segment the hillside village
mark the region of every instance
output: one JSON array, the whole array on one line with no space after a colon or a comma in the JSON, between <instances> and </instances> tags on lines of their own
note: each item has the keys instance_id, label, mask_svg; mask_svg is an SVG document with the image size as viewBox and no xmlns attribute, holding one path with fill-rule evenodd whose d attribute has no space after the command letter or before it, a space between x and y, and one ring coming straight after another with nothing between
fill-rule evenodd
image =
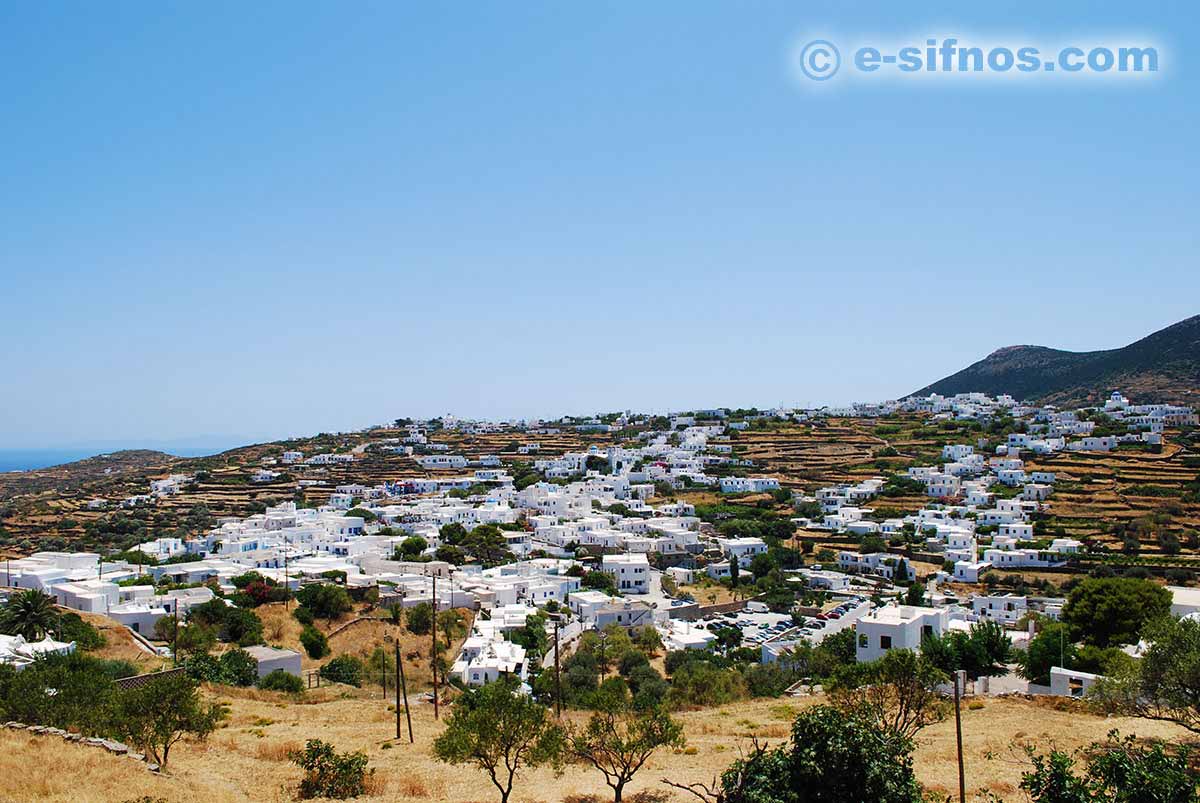
<instances>
[{"instance_id":1,"label":"hillside village","mask_svg":"<svg viewBox=\"0 0 1200 803\"><path fill-rule=\"evenodd\" d=\"M957 584L978 585L991 569L1059 569L1086 548L1077 538L1039 538L1031 521L1054 492L1055 473L1027 469L1023 453L1108 452L1126 444L1161 446L1165 430L1197 425L1190 407L1134 404L1114 392L1097 415L1020 405L1012 397L971 393L821 411L828 416L880 417L900 411L927 413L935 419L986 420L1002 417L1015 427L990 454L969 443L945 445L941 463L908 467L905 478L922 486L929 503L909 515L875 520L870 506L887 484L882 476L816 490L812 495L783 491L778 477L755 475L753 462L733 456L730 435L748 426L721 409L671 417L664 428L641 430L638 445L543 455L533 439L521 446L538 481L517 483L496 455L455 455L431 442L429 426L413 422L404 437L381 444L426 467L462 472L453 476L335 487L324 505L304 509L289 501L244 518L226 520L197 538L159 538L134 547L150 565L87 552L40 552L5 563L5 586L47 591L63 607L110 617L145 637L152 637L159 621L236 591L232 579L252 572L295 593L301 585L339 577L351 589L371 588L406 607L430 602L439 610L467 608L484 612L454 665L456 675L466 684L486 682L511 667L525 681L530 669L520 646L500 646L529 616L551 604L564 612L572 635L611 624L656 627L668 649L707 648L720 627L733 626L771 662L801 640L813 642L852 623L884 643L912 644L904 634L924 621L938 634L992 617L1011 627L1030 610L1056 619L1064 600L951 589ZM654 501L684 488L712 489L731 501L747 494L774 494L796 508L786 539L723 535L685 501ZM693 589L699 579L728 583L733 563L756 579L781 568L789 588L820 590L839 606L797 614L795 604L745 602L741 612L709 612ZM770 560L770 547L796 540L796 532L853 535L861 547L789 565ZM280 468L303 469L355 461L355 454L313 454L290 450L264 462L252 481L274 481ZM88 508L136 507L179 494L195 477L172 475L151 481L146 493L119 499L92 499ZM490 526L497 559L472 560L445 534L448 526L461 532ZM918 578L925 584L932 608L895 607L894 601ZM629 423L627 416L576 425L590 431L618 430ZM487 422L442 421L440 426L462 432L487 432ZM944 564L933 571L919 571L913 551L939 557ZM814 413L780 410L764 417L804 420ZM877 657L879 647L859 647L863 659ZM583 585L595 571L612 580ZM898 537L904 539L905 550L883 548ZM527 435L554 434L549 428L532 426Z\"/></svg>"},{"instance_id":2,"label":"hillside village","mask_svg":"<svg viewBox=\"0 0 1200 803\"><path fill-rule=\"evenodd\" d=\"M33 590L50 596L58 607L127 628L132 644L160 666L187 663L180 637L212 622L223 645L254 662L250 679L295 677L297 689L345 679L329 670L334 624L433 617L451 650L432 664L425 700L498 682L514 681L522 694L560 703L582 693L562 673L624 634L669 658L640 683L669 699L706 705L705 695L669 697L664 675L678 685L689 654L740 667L753 695L805 697L823 693L811 661L814 649L871 666L892 651L970 642L987 624L1003 634L1005 646L992 665L972 671L962 693L1085 698L1108 666L1119 664L1060 643L1060 659L1033 666L1011 658L1045 652L1037 640L1062 639L1068 592L1087 574L1142 578L1170 594L1170 613L1200 620L1195 557L1164 548L1161 566L1100 541L1049 528L1048 510L1064 477L1049 467L1057 455L1160 454L1199 423L1190 407L1137 404L1115 391L1100 408L1065 410L1022 404L1009 396L939 395L821 410L697 411L660 418L627 413L575 422L493 423L442 418L367 431L350 451L307 452L294 446L259 455L248 483L279 488L288 483L295 498L263 505L257 513L219 517L204 529L103 551L34 551L5 561L1 601ZM976 437L943 444L930 458L887 462L897 449L884 445L875 464L888 470L823 487L769 470L744 447L746 436L792 425L823 426L829 420L970 424ZM79 508L98 516L174 505L195 491L202 477L176 472L150 478L138 494L83 499ZM46 631L40 639L0 635L0 661L19 670L78 647L67 635ZM231 610L306 612L300 640L257 628L229 635L223 622ZM413 475L329 485L327 469L352 469L375 454L412 462ZM348 601L327 615L324 631L313 623L322 588L334 588ZM556 452L565 430L618 441ZM1111 645L1132 661L1152 646L1140 639ZM508 440L498 452L455 450L451 445ZM902 428L880 422L874 426L887 436Z\"/></svg>"}]
</instances>

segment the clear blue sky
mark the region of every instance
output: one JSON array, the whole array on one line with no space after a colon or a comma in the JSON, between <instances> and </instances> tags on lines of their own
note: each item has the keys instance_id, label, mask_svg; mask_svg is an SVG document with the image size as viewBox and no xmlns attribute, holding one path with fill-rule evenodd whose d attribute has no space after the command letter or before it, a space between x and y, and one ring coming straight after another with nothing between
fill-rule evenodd
<instances>
[{"instance_id":1,"label":"clear blue sky","mask_svg":"<svg viewBox=\"0 0 1200 803\"><path fill-rule=\"evenodd\" d=\"M1200 310L1197 252L1199 94L1191 47L1200 48L1200 13L1189 3L680 2L652 3L290 3L8 3L0 14L0 363L0 448L207 438L252 439L356 427L402 415L525 416L720 405L821 404L900 396L1010 343L1036 343L1076 349L1116 347ZM808 31L861 37L974 33L1057 39L1138 32L1170 47L1159 81L1132 85L1069 84L913 87L893 82L815 94L798 87L787 66L789 48Z\"/></svg>"}]
</instances>

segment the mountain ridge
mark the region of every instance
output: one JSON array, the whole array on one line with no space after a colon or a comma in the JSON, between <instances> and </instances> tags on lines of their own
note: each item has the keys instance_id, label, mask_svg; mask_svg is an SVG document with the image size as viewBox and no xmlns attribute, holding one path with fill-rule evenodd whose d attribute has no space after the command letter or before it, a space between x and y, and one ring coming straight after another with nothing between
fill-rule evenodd
<instances>
[{"instance_id":1,"label":"mountain ridge","mask_svg":"<svg viewBox=\"0 0 1200 803\"><path fill-rule=\"evenodd\" d=\"M1081 352L1063 350L1040 345L1012 345L998 348L984 358L909 395L920 396L935 393L943 395L977 391L995 395L1007 393L1022 400L1063 405L1079 405L1098 402L1112 390L1122 390L1141 403L1193 403L1200 394L1200 315L1195 315L1164 328L1121 348Z\"/></svg>"}]
</instances>

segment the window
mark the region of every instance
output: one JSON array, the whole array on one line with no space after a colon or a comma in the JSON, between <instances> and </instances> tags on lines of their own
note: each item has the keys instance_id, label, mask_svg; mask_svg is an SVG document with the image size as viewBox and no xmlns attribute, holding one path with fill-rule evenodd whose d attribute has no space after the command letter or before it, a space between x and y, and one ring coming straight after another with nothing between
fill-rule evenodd
<instances>
[{"instance_id":1,"label":"window","mask_svg":"<svg viewBox=\"0 0 1200 803\"><path fill-rule=\"evenodd\" d=\"M868 637L865 633L859 635L858 640L859 647L864 648L868 648Z\"/></svg>"},{"instance_id":2,"label":"window","mask_svg":"<svg viewBox=\"0 0 1200 803\"><path fill-rule=\"evenodd\" d=\"M883 649L890 649L892 645L892 637L884 635L885 636L880 636L880 647Z\"/></svg>"}]
</instances>

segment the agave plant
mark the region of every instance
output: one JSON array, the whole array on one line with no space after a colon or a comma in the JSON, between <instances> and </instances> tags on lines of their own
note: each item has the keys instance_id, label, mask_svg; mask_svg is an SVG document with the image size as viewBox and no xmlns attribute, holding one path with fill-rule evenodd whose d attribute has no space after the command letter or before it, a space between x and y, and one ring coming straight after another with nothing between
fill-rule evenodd
<instances>
[{"instance_id":1,"label":"agave plant","mask_svg":"<svg viewBox=\"0 0 1200 803\"><path fill-rule=\"evenodd\" d=\"M28 641L40 640L50 633L58 621L58 616L53 598L36 589L30 589L13 594L9 600L0 610L0 632L10 635L20 635Z\"/></svg>"}]
</instances>

